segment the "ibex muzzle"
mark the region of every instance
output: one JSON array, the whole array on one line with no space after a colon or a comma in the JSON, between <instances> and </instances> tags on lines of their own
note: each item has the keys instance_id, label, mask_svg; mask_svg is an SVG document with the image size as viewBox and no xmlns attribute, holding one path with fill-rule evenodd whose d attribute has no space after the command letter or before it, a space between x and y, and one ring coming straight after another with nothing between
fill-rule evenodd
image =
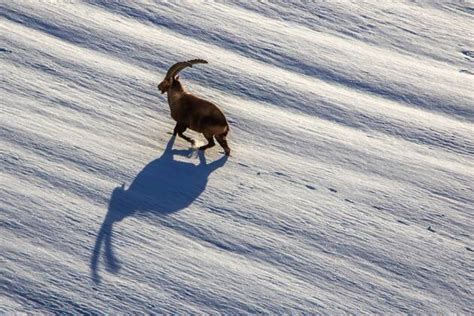
<instances>
[{"instance_id":1,"label":"ibex muzzle","mask_svg":"<svg viewBox=\"0 0 474 316\"><path fill-rule=\"evenodd\" d=\"M171 113L171 117L177 122L173 134L178 135L194 145L194 140L183 134L187 128L203 134L208 141L208 144L200 147L201 151L215 146L214 137L224 150L226 155L230 155L230 149L227 143L226 137L229 131L229 126L223 112L215 105L211 102L202 99L186 92L181 84L177 75L183 69L199 63L207 63L207 61L200 59L185 61L176 63L170 67L165 77L158 87L162 94L166 92Z\"/></svg>"}]
</instances>

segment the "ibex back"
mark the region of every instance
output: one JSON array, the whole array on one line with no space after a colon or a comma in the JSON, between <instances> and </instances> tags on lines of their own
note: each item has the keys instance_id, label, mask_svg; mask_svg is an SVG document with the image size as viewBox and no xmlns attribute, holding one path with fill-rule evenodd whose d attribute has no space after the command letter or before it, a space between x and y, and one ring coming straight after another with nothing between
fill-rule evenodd
<instances>
[{"instance_id":1,"label":"ibex back","mask_svg":"<svg viewBox=\"0 0 474 316\"><path fill-rule=\"evenodd\" d=\"M166 92L171 113L171 117L177 122L173 134L178 135L194 145L194 140L183 134L187 128L203 134L209 144L199 147L201 151L215 146L214 137L224 150L226 155L230 155L230 149L227 143L226 137L229 131L229 126L223 112L215 105L211 102L204 100L185 91L179 80L178 73L186 67L192 67L193 64L202 63L207 63L207 61L200 59L188 60L190 61L179 62L171 66L162 82L157 86L162 94Z\"/></svg>"}]
</instances>

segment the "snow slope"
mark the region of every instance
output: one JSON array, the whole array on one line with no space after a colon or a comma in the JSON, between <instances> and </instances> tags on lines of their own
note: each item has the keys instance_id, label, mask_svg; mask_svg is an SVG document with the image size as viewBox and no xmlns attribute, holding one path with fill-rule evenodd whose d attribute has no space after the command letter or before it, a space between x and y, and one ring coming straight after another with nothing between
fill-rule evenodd
<instances>
[{"instance_id":1,"label":"snow slope","mask_svg":"<svg viewBox=\"0 0 474 316\"><path fill-rule=\"evenodd\" d=\"M365 313L469 313L473 312L474 256L474 66L473 6L467 2L448 4L421 4L389 1L369 2L330 1L288 4L248 2L236 3L140 3L133 1L4 1L0 2L1 135L0 248L0 312L105 313L133 312L162 313ZM210 63L182 71L182 83L190 90L220 105L231 123L229 142L233 152L228 160L217 146L204 154L191 149L185 141L168 135L174 126L166 100L155 88L172 62L192 58L204 58ZM203 137L190 131L186 132L203 143Z\"/></svg>"}]
</instances>

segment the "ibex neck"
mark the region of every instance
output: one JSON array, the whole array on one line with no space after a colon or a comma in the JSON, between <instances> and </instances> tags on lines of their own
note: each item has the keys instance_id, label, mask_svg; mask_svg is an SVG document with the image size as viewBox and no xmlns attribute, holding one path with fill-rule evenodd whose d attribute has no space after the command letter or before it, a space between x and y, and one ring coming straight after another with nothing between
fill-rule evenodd
<instances>
[{"instance_id":1,"label":"ibex neck","mask_svg":"<svg viewBox=\"0 0 474 316\"><path fill-rule=\"evenodd\" d=\"M170 109L171 113L171 117L177 121L179 120L179 113L181 112L180 107L181 102L180 100L185 93L184 89L182 88L181 84L177 83L179 84L173 84L168 91L167 96Z\"/></svg>"},{"instance_id":2,"label":"ibex neck","mask_svg":"<svg viewBox=\"0 0 474 316\"><path fill-rule=\"evenodd\" d=\"M180 89L176 89L172 88L169 89L167 95L168 101L170 105L170 106L180 99L184 93L184 91L181 86Z\"/></svg>"}]
</instances>

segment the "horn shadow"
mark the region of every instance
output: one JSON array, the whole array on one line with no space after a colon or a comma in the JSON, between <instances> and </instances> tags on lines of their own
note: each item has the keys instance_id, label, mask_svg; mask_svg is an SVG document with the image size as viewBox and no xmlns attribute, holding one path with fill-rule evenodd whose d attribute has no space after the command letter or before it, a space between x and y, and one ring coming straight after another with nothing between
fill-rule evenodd
<instances>
[{"instance_id":1,"label":"horn shadow","mask_svg":"<svg viewBox=\"0 0 474 316\"><path fill-rule=\"evenodd\" d=\"M225 164L229 157L225 156L208 164L203 151L198 152L199 164L177 160L174 156L182 156L189 157L193 154L193 150L176 150L172 149L175 139L174 135L169 141L161 157L150 162L139 172L127 190L123 185L114 189L111 195L107 213L97 235L90 262L91 276L94 282L100 283L99 267L100 257L103 247L104 264L107 271L116 273L120 270L121 264L115 253L113 245L113 232L118 223L128 217L141 215L152 216L163 216L180 211L193 203L205 189L210 174Z\"/></svg>"}]
</instances>

